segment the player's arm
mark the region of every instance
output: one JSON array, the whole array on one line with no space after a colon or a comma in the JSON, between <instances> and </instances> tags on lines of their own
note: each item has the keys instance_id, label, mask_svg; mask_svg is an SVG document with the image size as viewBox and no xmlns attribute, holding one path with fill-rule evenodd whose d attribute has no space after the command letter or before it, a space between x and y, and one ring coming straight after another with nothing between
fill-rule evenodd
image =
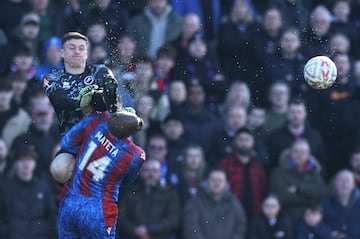
<instances>
[{"instance_id":1,"label":"player's arm","mask_svg":"<svg viewBox=\"0 0 360 239\"><path fill-rule=\"evenodd\" d=\"M111 112L116 112L119 104L118 83L113 73L110 69L105 66L102 66L101 70L99 72L96 77L97 77L98 82L99 86L103 89L103 98L106 105L107 110Z\"/></svg>"},{"instance_id":2,"label":"player's arm","mask_svg":"<svg viewBox=\"0 0 360 239\"><path fill-rule=\"evenodd\" d=\"M50 100L54 108L58 111L65 110L69 111L73 111L79 108L79 100L74 99L70 98L62 87L58 78L59 76L54 73L52 74L46 75L43 80L43 85L44 89Z\"/></svg>"},{"instance_id":3,"label":"player's arm","mask_svg":"<svg viewBox=\"0 0 360 239\"><path fill-rule=\"evenodd\" d=\"M138 176L143 164L145 160L145 153L143 153L139 155L135 155L132 160L131 163L125 173L124 180L122 181L122 185L124 186L128 186L132 184L135 181Z\"/></svg>"}]
</instances>

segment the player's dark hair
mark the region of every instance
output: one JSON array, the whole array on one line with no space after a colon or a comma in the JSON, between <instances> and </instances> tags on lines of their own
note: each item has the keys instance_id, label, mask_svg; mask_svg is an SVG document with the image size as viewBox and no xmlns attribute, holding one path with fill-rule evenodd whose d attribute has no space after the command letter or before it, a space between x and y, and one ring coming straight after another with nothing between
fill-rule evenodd
<instances>
[{"instance_id":1,"label":"player's dark hair","mask_svg":"<svg viewBox=\"0 0 360 239\"><path fill-rule=\"evenodd\" d=\"M357 145L352 151L351 155L360 154L360 145Z\"/></svg>"},{"instance_id":2,"label":"player's dark hair","mask_svg":"<svg viewBox=\"0 0 360 239\"><path fill-rule=\"evenodd\" d=\"M135 58L134 59L133 61L134 65L141 64L151 64L153 67L153 62L151 58L150 58L146 56L142 55L140 56L139 56Z\"/></svg>"},{"instance_id":3,"label":"player's dark hair","mask_svg":"<svg viewBox=\"0 0 360 239\"><path fill-rule=\"evenodd\" d=\"M64 46L65 42L66 42L72 39L79 39L84 40L88 45L89 41L88 38L84 35L78 32L69 32L65 34L62 38L62 46Z\"/></svg>"}]
</instances>

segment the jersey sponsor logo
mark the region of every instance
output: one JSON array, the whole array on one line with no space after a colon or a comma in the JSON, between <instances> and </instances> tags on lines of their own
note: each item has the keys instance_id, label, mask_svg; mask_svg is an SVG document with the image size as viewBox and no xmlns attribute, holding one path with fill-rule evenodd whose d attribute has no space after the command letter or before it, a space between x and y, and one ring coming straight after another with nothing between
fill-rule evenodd
<instances>
[{"instance_id":1,"label":"jersey sponsor logo","mask_svg":"<svg viewBox=\"0 0 360 239\"><path fill-rule=\"evenodd\" d=\"M83 81L85 85L89 85L93 84L95 80L94 79L91 75L90 76L86 76Z\"/></svg>"}]
</instances>

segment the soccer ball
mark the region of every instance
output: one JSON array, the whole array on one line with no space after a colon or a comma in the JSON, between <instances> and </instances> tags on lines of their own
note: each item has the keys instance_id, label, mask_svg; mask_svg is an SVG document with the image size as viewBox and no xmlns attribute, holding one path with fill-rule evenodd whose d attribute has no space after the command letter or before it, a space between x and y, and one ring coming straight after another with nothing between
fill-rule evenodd
<instances>
[{"instance_id":1,"label":"soccer ball","mask_svg":"<svg viewBox=\"0 0 360 239\"><path fill-rule=\"evenodd\" d=\"M332 86L334 83L337 77L337 69L335 64L329 57L325 56L316 56L307 61L304 68L304 77L307 84L313 88L318 89L326 89Z\"/></svg>"}]
</instances>

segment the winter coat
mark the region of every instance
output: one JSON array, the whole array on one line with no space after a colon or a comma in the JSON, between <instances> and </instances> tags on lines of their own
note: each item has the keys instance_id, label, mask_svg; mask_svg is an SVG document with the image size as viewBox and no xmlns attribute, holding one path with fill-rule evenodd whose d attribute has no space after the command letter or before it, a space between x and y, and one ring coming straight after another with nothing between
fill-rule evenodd
<instances>
[{"instance_id":1,"label":"winter coat","mask_svg":"<svg viewBox=\"0 0 360 239\"><path fill-rule=\"evenodd\" d=\"M22 180L15 178L6 181L6 183L1 184L0 211L0 238L13 239L43 239L56 238L56 206L50 191L50 187L43 181L36 179L34 179L29 182L20 181Z\"/></svg>"},{"instance_id":2,"label":"winter coat","mask_svg":"<svg viewBox=\"0 0 360 239\"><path fill-rule=\"evenodd\" d=\"M292 239L293 237L293 229L290 220L289 220L281 214L280 213L276 219L276 222L273 224L266 218L264 214L261 214L253 220L250 226L248 239Z\"/></svg>"},{"instance_id":3,"label":"winter coat","mask_svg":"<svg viewBox=\"0 0 360 239\"><path fill-rule=\"evenodd\" d=\"M183 230L184 239L241 239L245 238L246 224L246 220L244 211L241 205L235 196L230 191L226 189L217 201L212 198L206 185L202 185L199 189L199 193L194 197L190 199L185 207L184 214L184 232Z\"/></svg>"},{"instance_id":4,"label":"winter coat","mask_svg":"<svg viewBox=\"0 0 360 239\"><path fill-rule=\"evenodd\" d=\"M360 219L360 191L357 189L355 189L352 194L349 204L347 207L342 206L334 190L329 197L325 199L322 203L324 214L324 221L333 231L337 231L342 232L346 234L346 239L356 239L360 238L360 229L359 225Z\"/></svg>"},{"instance_id":5,"label":"winter coat","mask_svg":"<svg viewBox=\"0 0 360 239\"><path fill-rule=\"evenodd\" d=\"M319 202L327 195L327 187L321 175L321 168L318 162L312 157L305 164L303 170L299 172L293 162L289 157L285 157L281 162L279 167L273 171L270 181L270 190L278 196L285 216L286 216L293 222L297 222L302 216L306 207ZM292 193L288 190L292 186L296 186L296 191Z\"/></svg>"},{"instance_id":6,"label":"winter coat","mask_svg":"<svg viewBox=\"0 0 360 239\"><path fill-rule=\"evenodd\" d=\"M171 239L179 224L180 214L180 204L176 192L166 187L158 185L154 186L148 186L141 182L123 196L124 198L120 197L119 210L119 217L118 230L120 238L125 239L135 239L139 238L134 235L134 228L137 226L143 225L147 228L149 235L152 239Z\"/></svg>"}]
</instances>

